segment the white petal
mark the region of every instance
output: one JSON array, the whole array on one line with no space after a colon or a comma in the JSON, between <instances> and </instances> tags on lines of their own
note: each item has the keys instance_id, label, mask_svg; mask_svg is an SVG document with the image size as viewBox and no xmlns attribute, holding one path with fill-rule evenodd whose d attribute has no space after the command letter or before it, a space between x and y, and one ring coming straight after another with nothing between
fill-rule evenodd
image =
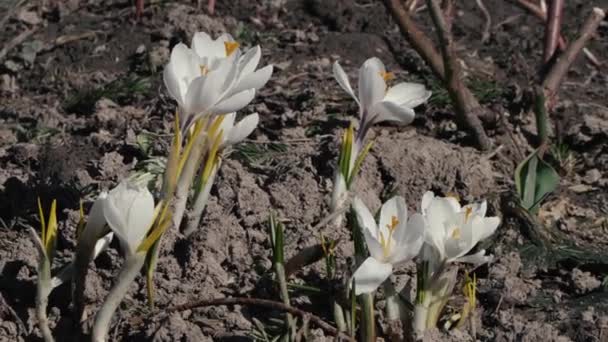
<instances>
[{"instance_id":1,"label":"white petal","mask_svg":"<svg viewBox=\"0 0 608 342\"><path fill-rule=\"evenodd\" d=\"M370 124L374 124L382 122L387 121L397 122L403 125L409 124L413 121L415 117L415 113L413 109L409 107L405 106L401 106L394 102L384 100L374 104L370 110L370 114L373 119Z\"/></svg>"},{"instance_id":2,"label":"white petal","mask_svg":"<svg viewBox=\"0 0 608 342\"><path fill-rule=\"evenodd\" d=\"M222 117L222 121L217 131L216 136L221 131L223 135L223 141L226 141L228 135L229 136L230 135L234 128L234 123L236 118L236 114L237 113L233 112L232 113L216 115L215 120L221 119L219 118ZM210 137L211 139L215 139L215 137Z\"/></svg>"},{"instance_id":3,"label":"white petal","mask_svg":"<svg viewBox=\"0 0 608 342\"><path fill-rule=\"evenodd\" d=\"M258 65L261 57L261 50L259 46L250 49L241 57L239 69L239 73L242 75L247 75L254 72Z\"/></svg>"},{"instance_id":4,"label":"white petal","mask_svg":"<svg viewBox=\"0 0 608 342\"><path fill-rule=\"evenodd\" d=\"M272 75L273 71L273 65L269 65L252 73L247 74L240 79L231 91L233 93L241 92L241 91L249 89L253 89L257 90L264 86L268 81Z\"/></svg>"},{"instance_id":5,"label":"white petal","mask_svg":"<svg viewBox=\"0 0 608 342\"><path fill-rule=\"evenodd\" d=\"M424 216L430 204L433 200L435 196L433 192L432 191L429 191L425 192L421 200L421 211Z\"/></svg>"},{"instance_id":6,"label":"white petal","mask_svg":"<svg viewBox=\"0 0 608 342\"><path fill-rule=\"evenodd\" d=\"M384 203L381 209L380 216L379 224L379 228L387 237L389 231L388 227L392 225L393 217L398 221L398 224L395 231L395 235L393 235L394 240L398 240L399 234L404 235L407 222L407 207L404 198L400 196L395 196L390 199Z\"/></svg>"},{"instance_id":7,"label":"white petal","mask_svg":"<svg viewBox=\"0 0 608 342\"><path fill-rule=\"evenodd\" d=\"M383 63L380 59L376 57L371 57L373 58L370 58L364 62L364 66L375 68L378 72L379 73L385 73L386 71L385 65Z\"/></svg>"},{"instance_id":8,"label":"white petal","mask_svg":"<svg viewBox=\"0 0 608 342\"><path fill-rule=\"evenodd\" d=\"M459 212L455 212L452 206L446 198L440 197L435 197L431 202L427 208L426 213L426 218L428 222L430 230L434 232L441 233L440 236L445 236L445 224L455 216Z\"/></svg>"},{"instance_id":9,"label":"white petal","mask_svg":"<svg viewBox=\"0 0 608 342\"><path fill-rule=\"evenodd\" d=\"M486 239L492 235L496 230L500 223L500 218L496 217L490 217L486 218L479 218L479 221L474 219L474 227L476 235L476 238L478 242Z\"/></svg>"},{"instance_id":10,"label":"white petal","mask_svg":"<svg viewBox=\"0 0 608 342\"><path fill-rule=\"evenodd\" d=\"M111 242L113 238L114 234L113 232L109 232L101 238L97 240L94 249L93 259L96 259L98 255L107 249Z\"/></svg>"},{"instance_id":11,"label":"white petal","mask_svg":"<svg viewBox=\"0 0 608 342\"><path fill-rule=\"evenodd\" d=\"M361 68L359 74L358 86L359 98L364 115L372 115L371 110L373 105L378 102L381 101L385 94L386 90L386 84L379 70L373 65L364 65ZM364 126L367 125L367 121L361 124Z\"/></svg>"},{"instance_id":12,"label":"white petal","mask_svg":"<svg viewBox=\"0 0 608 342\"><path fill-rule=\"evenodd\" d=\"M190 85L186 94L185 100L184 111L189 114L201 114L207 111L217 100L220 95L220 90L217 86L218 82L218 78L216 74L207 74L209 75L199 77L193 80Z\"/></svg>"},{"instance_id":13,"label":"white petal","mask_svg":"<svg viewBox=\"0 0 608 342\"><path fill-rule=\"evenodd\" d=\"M397 103L400 106L404 106L410 108L414 108L427 101L431 97L432 93L426 89L424 85L416 83L403 82L389 88L385 96L384 100Z\"/></svg>"},{"instance_id":14,"label":"white petal","mask_svg":"<svg viewBox=\"0 0 608 342\"><path fill-rule=\"evenodd\" d=\"M259 122L259 117L257 113L255 113L247 116L237 123L234 128L230 133L226 140L226 144L229 145L235 144L240 142L250 135L257 126Z\"/></svg>"},{"instance_id":15,"label":"white petal","mask_svg":"<svg viewBox=\"0 0 608 342\"><path fill-rule=\"evenodd\" d=\"M215 105L211 110L211 114L220 114L238 111L246 106L252 101L255 96L255 89L248 89L223 100Z\"/></svg>"},{"instance_id":16,"label":"white petal","mask_svg":"<svg viewBox=\"0 0 608 342\"><path fill-rule=\"evenodd\" d=\"M395 235L396 245L389 260L391 263L396 264L411 260L419 254L424 241L425 221L421 214L415 213L417 214L412 215L400 233Z\"/></svg>"},{"instance_id":17,"label":"white petal","mask_svg":"<svg viewBox=\"0 0 608 342\"><path fill-rule=\"evenodd\" d=\"M362 263L353 275L353 279L355 283L355 294L358 295L364 293L369 293L374 291L392 274L392 265L388 263L382 263L372 257L369 257Z\"/></svg>"},{"instance_id":18,"label":"white petal","mask_svg":"<svg viewBox=\"0 0 608 342\"><path fill-rule=\"evenodd\" d=\"M475 214L484 218L487 212L487 202L484 200L476 206L476 212Z\"/></svg>"},{"instance_id":19,"label":"white petal","mask_svg":"<svg viewBox=\"0 0 608 342\"><path fill-rule=\"evenodd\" d=\"M365 205L359 198L355 197L353 200L353 208L356 214L358 224L363 234L367 244L370 255L381 260L383 257L383 250L378 238L378 228L374 219L368 208Z\"/></svg>"},{"instance_id":20,"label":"white petal","mask_svg":"<svg viewBox=\"0 0 608 342\"><path fill-rule=\"evenodd\" d=\"M475 267L489 262L494 258L491 256L486 256L485 254L485 250L482 250L474 254L461 257L456 260L458 262L475 264Z\"/></svg>"},{"instance_id":21,"label":"white petal","mask_svg":"<svg viewBox=\"0 0 608 342\"><path fill-rule=\"evenodd\" d=\"M184 103L184 99L190 82L201 73L197 62L197 58L191 50L186 45L179 43L172 50L169 63L167 64L163 73L163 79L168 91L173 98L181 105Z\"/></svg>"},{"instance_id":22,"label":"white petal","mask_svg":"<svg viewBox=\"0 0 608 342\"><path fill-rule=\"evenodd\" d=\"M359 104L359 100L355 94L352 88L348 79L348 77L338 62L337 60L333 65L333 73L334 77L340 86Z\"/></svg>"},{"instance_id":23,"label":"white petal","mask_svg":"<svg viewBox=\"0 0 608 342\"><path fill-rule=\"evenodd\" d=\"M209 56L209 54L213 40L207 33L203 32L196 32L193 37L191 45L192 49L197 55L201 57L205 57Z\"/></svg>"},{"instance_id":24,"label":"white petal","mask_svg":"<svg viewBox=\"0 0 608 342\"><path fill-rule=\"evenodd\" d=\"M141 242L145 236L152 222L154 214L154 201L152 195L147 188L134 185L127 180L122 182L114 189L109 193L104 205L104 215L108 224L121 241L122 246L128 248L127 252L133 253L135 249Z\"/></svg>"},{"instance_id":25,"label":"white petal","mask_svg":"<svg viewBox=\"0 0 608 342\"><path fill-rule=\"evenodd\" d=\"M104 215L104 203L107 197L107 192L102 192L94 203L88 214L88 220L85 227L82 232L80 236L79 240L87 241L91 241L91 243L99 238L105 226L106 222Z\"/></svg>"}]
</instances>

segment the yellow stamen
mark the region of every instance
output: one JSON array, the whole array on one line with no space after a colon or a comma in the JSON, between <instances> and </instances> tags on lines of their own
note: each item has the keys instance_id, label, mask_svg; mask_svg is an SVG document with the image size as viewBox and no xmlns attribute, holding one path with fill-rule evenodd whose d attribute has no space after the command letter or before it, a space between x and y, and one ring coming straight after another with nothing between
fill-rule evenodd
<instances>
[{"instance_id":1,"label":"yellow stamen","mask_svg":"<svg viewBox=\"0 0 608 342\"><path fill-rule=\"evenodd\" d=\"M453 198L460 202L460 198L458 194L454 192L448 192L447 194L446 192L446 197Z\"/></svg>"},{"instance_id":2,"label":"yellow stamen","mask_svg":"<svg viewBox=\"0 0 608 342\"><path fill-rule=\"evenodd\" d=\"M199 65L200 71L202 76L206 75L207 74L209 70L207 66L205 65Z\"/></svg>"},{"instance_id":3,"label":"yellow stamen","mask_svg":"<svg viewBox=\"0 0 608 342\"><path fill-rule=\"evenodd\" d=\"M451 237L454 239L460 239L461 237L461 232L460 228L456 227L452 232Z\"/></svg>"},{"instance_id":4,"label":"yellow stamen","mask_svg":"<svg viewBox=\"0 0 608 342\"><path fill-rule=\"evenodd\" d=\"M465 208L465 223L467 222L470 217L472 213L472 209L470 206Z\"/></svg>"},{"instance_id":5,"label":"yellow stamen","mask_svg":"<svg viewBox=\"0 0 608 342\"><path fill-rule=\"evenodd\" d=\"M226 56L229 56L241 45L237 42L231 41L233 42L224 42L226 54Z\"/></svg>"},{"instance_id":6,"label":"yellow stamen","mask_svg":"<svg viewBox=\"0 0 608 342\"><path fill-rule=\"evenodd\" d=\"M395 77L395 76L392 72L388 72L384 71L386 72L380 72L380 74L385 81L389 81L394 79Z\"/></svg>"},{"instance_id":7,"label":"yellow stamen","mask_svg":"<svg viewBox=\"0 0 608 342\"><path fill-rule=\"evenodd\" d=\"M386 225L388 226L387 227L391 233L394 231L399 223L399 221L396 216L392 216L391 219L391 223Z\"/></svg>"}]
</instances>

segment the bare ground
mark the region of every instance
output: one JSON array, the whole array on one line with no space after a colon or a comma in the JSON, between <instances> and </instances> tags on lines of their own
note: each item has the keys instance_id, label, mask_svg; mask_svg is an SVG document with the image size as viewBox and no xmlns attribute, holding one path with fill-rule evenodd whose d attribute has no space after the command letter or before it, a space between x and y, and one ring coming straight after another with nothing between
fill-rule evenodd
<instances>
[{"instance_id":1,"label":"bare ground","mask_svg":"<svg viewBox=\"0 0 608 342\"><path fill-rule=\"evenodd\" d=\"M608 242L608 99L608 74L579 59L563 85L555 121L560 128L558 137L572 154L566 161L554 153L552 162L562 175L559 191L548 199L539 214L543 223L558 230L585 255L541 254L528 239L525 221L505 209L514 198L512 175L521 153L530 152L535 128L520 92L534 80L542 52L541 23L504 0L485 0L492 14L491 40L480 43L484 19L472 0L460 5L453 27L471 86L483 103L503 115L484 123L496 149L484 154L474 149L470 135L457 129L445 91L401 36L380 2L344 0L219 1L216 16L209 16L190 2L159 2L147 5L142 20L135 24L130 1L107 1L103 5L74 1L43 6L33 1L9 20L0 36L3 45L30 26L38 29L22 44L9 51L0 68L0 341L39 340L34 314L36 252L25 227L38 227L35 202L38 195L46 203L57 197L61 223L56 267L71 259L80 197L88 207L99 191L109 187L133 170L159 171L146 161L167 155L173 106L163 89L160 72L174 43L190 40L194 31L230 32L246 46L262 44L264 63L275 64L275 75L245 112L259 112L262 123L250 140L225 158L199 231L187 241L174 232L168 233L156 276L157 310L147 309L143 276L132 288L114 320L112 340L163 341L248 340L253 327L252 318L281 317L278 312L242 307L216 307L162 316L163 308L197 299L229 296L278 297L270 279L270 249L265 222L271 209L276 211L287 228L288 257L318 242L319 232L310 228L326 215L339 134L357 108L331 77L331 63L338 58L353 77L361 61L378 55L400 79L422 82L436 92L429 104L419 109L414 125L404 128L385 126L374 128L374 146L354 187L369 207L376 208L391 194L402 194L413 211L424 191L454 192L467 202L487 197L492 212L504 220L488 247L496 261L476 271L480 284L475 338L470 329L431 332L428 341L580 341L608 341L607 257L602 254ZM88 278L88 327L122 262L116 245L96 260ZM66 285L52 294L48 313L57 341L70 340L74 335ZM572 0L567 3L564 33L572 39L593 5L607 7L607 1ZM325 295L293 290L294 304L331 321ZM289 281L329 289L321 264L300 269ZM323 234L343 240L338 249L341 273L349 275L352 253L348 232L323 229ZM608 28L605 22L589 47L602 61L608 61ZM414 281L411 264L398 272L394 280L403 286ZM428 30L428 14L423 11L417 17ZM448 305L457 311L457 302Z\"/></svg>"}]
</instances>

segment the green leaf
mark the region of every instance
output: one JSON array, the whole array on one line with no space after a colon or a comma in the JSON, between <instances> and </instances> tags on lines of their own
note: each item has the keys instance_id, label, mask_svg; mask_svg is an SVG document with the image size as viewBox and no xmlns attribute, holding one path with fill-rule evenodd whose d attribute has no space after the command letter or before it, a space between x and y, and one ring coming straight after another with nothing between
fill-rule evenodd
<instances>
[{"instance_id":1,"label":"green leaf","mask_svg":"<svg viewBox=\"0 0 608 342\"><path fill-rule=\"evenodd\" d=\"M556 189L559 184L559 176L555 170L547 163L540 158L539 159L538 150L534 150L523 162L519 164L515 172L515 182L518 195L521 201L521 205L527 210L533 213L537 211L542 200L548 195Z\"/></svg>"}]
</instances>

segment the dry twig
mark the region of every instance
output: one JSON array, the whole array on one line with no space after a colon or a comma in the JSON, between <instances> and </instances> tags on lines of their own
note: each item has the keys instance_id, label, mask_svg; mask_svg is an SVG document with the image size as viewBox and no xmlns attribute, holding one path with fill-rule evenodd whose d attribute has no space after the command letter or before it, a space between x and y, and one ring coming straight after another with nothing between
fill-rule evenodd
<instances>
[{"instance_id":1,"label":"dry twig","mask_svg":"<svg viewBox=\"0 0 608 342\"><path fill-rule=\"evenodd\" d=\"M484 43L488 41L490 37L490 31L492 24L491 16L488 10L483 2L483 0L476 0L476 3L482 12L485 18L485 23L484 28L482 34L482 40L481 38L482 43Z\"/></svg>"},{"instance_id":2,"label":"dry twig","mask_svg":"<svg viewBox=\"0 0 608 342\"><path fill-rule=\"evenodd\" d=\"M0 21L0 28L3 28L4 26L8 21L17 11L27 0L22 0L17 2L9 9L7 11L3 18Z\"/></svg>"},{"instance_id":3,"label":"dry twig","mask_svg":"<svg viewBox=\"0 0 608 342\"><path fill-rule=\"evenodd\" d=\"M384 0L385 5L396 21L402 33L427 64L438 79L442 80L449 92L455 107L459 123L472 133L480 149L489 151L491 144L477 115L485 111L470 90L463 84L462 75L459 63L453 51L453 46L446 47L443 42L439 42L446 54L444 59L435 48L433 43L427 35L419 29L414 21L404 7L400 0ZM453 43L448 32L438 27L438 34L442 40ZM439 10L440 22L441 27L446 27L441 10ZM444 61L448 67L444 69Z\"/></svg>"},{"instance_id":4,"label":"dry twig","mask_svg":"<svg viewBox=\"0 0 608 342\"><path fill-rule=\"evenodd\" d=\"M24 31L7 43L1 51L0 49L0 63L5 58L9 51L16 47L22 43L26 40L33 34L36 32L37 28L38 27L34 27Z\"/></svg>"},{"instance_id":5,"label":"dry twig","mask_svg":"<svg viewBox=\"0 0 608 342\"><path fill-rule=\"evenodd\" d=\"M232 305L248 305L268 308L283 311L310 321L326 332L334 336L350 341L352 339L345 334L340 332L334 327L319 317L313 314L284 304L280 302L263 299L239 297L234 297L232 298L219 298L215 299L194 301L187 304L179 305L168 308L165 312L169 313L194 309L209 306Z\"/></svg>"},{"instance_id":6,"label":"dry twig","mask_svg":"<svg viewBox=\"0 0 608 342\"><path fill-rule=\"evenodd\" d=\"M550 3L546 21L545 40L544 50L543 55L544 63L548 63L553 57L558 47L561 27L563 14L564 0L552 0Z\"/></svg>"},{"instance_id":7,"label":"dry twig","mask_svg":"<svg viewBox=\"0 0 608 342\"><path fill-rule=\"evenodd\" d=\"M547 20L547 15L546 11L542 8L526 0L510 0L519 6L523 9L528 11L539 19L543 21L543 22ZM592 52L588 49L584 47L583 51L588 60L596 67L600 67L602 64ZM562 51L566 48L567 43L563 36L559 35L558 39L558 43L557 47Z\"/></svg>"},{"instance_id":8,"label":"dry twig","mask_svg":"<svg viewBox=\"0 0 608 342\"><path fill-rule=\"evenodd\" d=\"M551 103L564 77L577 56L594 34L605 16L605 11L596 7L592 9L592 13L586 21L580 33L579 38L570 44L553 67L548 73L543 82L543 87L549 103Z\"/></svg>"}]
</instances>

